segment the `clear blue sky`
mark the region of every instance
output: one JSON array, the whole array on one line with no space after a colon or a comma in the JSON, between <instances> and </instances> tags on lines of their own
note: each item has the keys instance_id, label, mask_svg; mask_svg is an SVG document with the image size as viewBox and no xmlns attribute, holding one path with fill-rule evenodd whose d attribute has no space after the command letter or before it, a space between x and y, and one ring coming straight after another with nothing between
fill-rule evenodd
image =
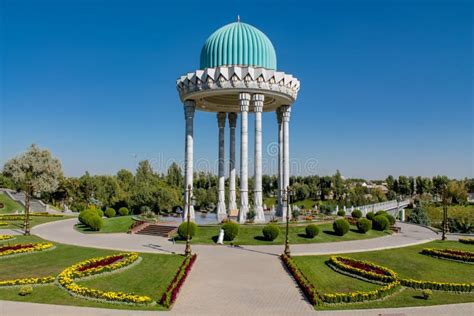
<instances>
[{"instance_id":1,"label":"clear blue sky","mask_svg":"<svg viewBox=\"0 0 474 316\"><path fill-rule=\"evenodd\" d=\"M347 177L384 178L387 174L424 175L445 174L452 177L473 176L473 1L247 1L117 1L21 1L1 1L1 131L0 164L33 143L49 148L62 162L66 175L79 175L87 170L93 173L114 173L121 168L134 169L140 159L151 159L157 169L162 171L171 160L183 161L184 152L184 115L175 86L176 77L198 68L201 45L214 30L236 20L236 16L266 33L276 47L279 69L297 76L302 82L299 98L294 106L291 121L291 154L295 162L294 173L333 174L337 168ZM198 112L195 121L195 158L198 169L207 161L215 162L217 154L217 124L215 115ZM274 113L264 115L264 147L276 140L277 130ZM267 162L264 170L272 171L271 163Z\"/></svg>"}]
</instances>

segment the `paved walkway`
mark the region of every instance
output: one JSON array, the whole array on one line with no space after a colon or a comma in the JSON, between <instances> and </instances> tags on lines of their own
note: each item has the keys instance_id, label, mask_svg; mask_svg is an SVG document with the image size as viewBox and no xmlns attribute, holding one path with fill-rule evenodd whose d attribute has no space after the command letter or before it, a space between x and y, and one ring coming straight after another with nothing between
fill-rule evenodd
<instances>
[{"instance_id":1,"label":"paved walkway","mask_svg":"<svg viewBox=\"0 0 474 316\"><path fill-rule=\"evenodd\" d=\"M268 315L303 315L315 313L311 305L307 302L294 281L286 272L277 256L283 251L283 246L247 246L237 247L206 245L194 245L192 250L198 254L198 259L173 309L169 314L186 315L240 315L245 314ZM34 227L31 233L48 240L72 245L121 250L160 253L183 253L184 245L171 243L167 239L153 236L118 234L83 234L73 229L76 219L48 223ZM426 242L439 237L430 230L415 225L401 224L402 233L379 238L354 241L298 245L291 246L293 255L338 253L363 251L399 247ZM149 314L145 312L95 309L47 305L35 305L34 310L37 315L63 314L86 315L122 315ZM24 303L0 302L0 314L10 314L21 315L29 310ZM430 308L426 315L434 313L443 314L443 310L459 315L472 310L473 306L450 305L446 307ZM423 315L425 309L410 308L405 311L394 309L394 313ZM381 310L356 312L361 315L381 315ZM355 311L349 312L332 312L327 315L343 314L354 315ZM385 314L390 310L384 310ZM45 308L45 313L41 312Z\"/></svg>"}]
</instances>

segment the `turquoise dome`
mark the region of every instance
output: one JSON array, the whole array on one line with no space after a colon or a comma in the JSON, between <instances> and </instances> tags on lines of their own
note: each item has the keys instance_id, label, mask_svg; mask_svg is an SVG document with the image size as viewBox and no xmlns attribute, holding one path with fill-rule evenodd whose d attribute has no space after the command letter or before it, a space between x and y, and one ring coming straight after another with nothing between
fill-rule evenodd
<instances>
[{"instance_id":1,"label":"turquoise dome","mask_svg":"<svg viewBox=\"0 0 474 316\"><path fill-rule=\"evenodd\" d=\"M200 64L200 69L234 65L247 66L262 67L267 69L276 70L277 61L275 49L267 36L262 32L256 28L248 24L240 22L236 22L224 26L213 33L206 41L201 51Z\"/></svg>"}]
</instances>

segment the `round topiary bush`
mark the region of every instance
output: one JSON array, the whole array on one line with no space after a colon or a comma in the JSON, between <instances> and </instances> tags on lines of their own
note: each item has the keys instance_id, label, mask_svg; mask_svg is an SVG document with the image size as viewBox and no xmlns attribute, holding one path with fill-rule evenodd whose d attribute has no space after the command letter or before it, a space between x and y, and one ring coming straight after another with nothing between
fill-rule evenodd
<instances>
[{"instance_id":1,"label":"round topiary bush","mask_svg":"<svg viewBox=\"0 0 474 316\"><path fill-rule=\"evenodd\" d=\"M396 221L395 217L389 214L384 215L386 216L387 220L388 220L390 225L394 225Z\"/></svg>"},{"instance_id":2,"label":"round topiary bush","mask_svg":"<svg viewBox=\"0 0 474 316\"><path fill-rule=\"evenodd\" d=\"M382 215L387 215L387 212L385 211L380 210L382 211L377 211L375 214L375 216Z\"/></svg>"},{"instance_id":3,"label":"round topiary bush","mask_svg":"<svg viewBox=\"0 0 474 316\"><path fill-rule=\"evenodd\" d=\"M262 232L266 240L271 241L275 240L278 236L280 232L280 228L277 225L269 224L263 228Z\"/></svg>"},{"instance_id":4,"label":"round topiary bush","mask_svg":"<svg viewBox=\"0 0 474 316\"><path fill-rule=\"evenodd\" d=\"M337 213L337 215L343 217L341 216L345 216L345 214L344 210L339 210Z\"/></svg>"},{"instance_id":5,"label":"round topiary bush","mask_svg":"<svg viewBox=\"0 0 474 316\"><path fill-rule=\"evenodd\" d=\"M183 222L178 228L178 234L181 239L186 240L187 238L187 230L188 224L187 222ZM192 239L195 235L197 231L197 226L195 223L191 222L189 222L189 231L190 239Z\"/></svg>"},{"instance_id":6,"label":"round topiary bush","mask_svg":"<svg viewBox=\"0 0 474 316\"><path fill-rule=\"evenodd\" d=\"M373 228L376 230L383 231L387 229L389 225L389 221L385 215L376 215L373 220Z\"/></svg>"},{"instance_id":7,"label":"round topiary bush","mask_svg":"<svg viewBox=\"0 0 474 316\"><path fill-rule=\"evenodd\" d=\"M116 213L116 211L112 208L107 208L105 212L104 213L106 217L110 218L115 217Z\"/></svg>"},{"instance_id":8,"label":"round topiary bush","mask_svg":"<svg viewBox=\"0 0 474 316\"><path fill-rule=\"evenodd\" d=\"M91 216L92 215L97 215L96 211L91 209L87 209L81 212L80 213L78 217L79 222L85 225L87 225L87 218Z\"/></svg>"},{"instance_id":9,"label":"round topiary bush","mask_svg":"<svg viewBox=\"0 0 474 316\"><path fill-rule=\"evenodd\" d=\"M357 223L357 227L359 232L364 233L368 232L372 227L372 221L368 219L360 218Z\"/></svg>"},{"instance_id":10,"label":"round topiary bush","mask_svg":"<svg viewBox=\"0 0 474 316\"><path fill-rule=\"evenodd\" d=\"M351 215L353 218L357 218L358 219L362 217L362 212L360 210L356 209L357 210L352 211Z\"/></svg>"},{"instance_id":11,"label":"round topiary bush","mask_svg":"<svg viewBox=\"0 0 474 316\"><path fill-rule=\"evenodd\" d=\"M336 234L340 236L341 236L345 235L348 232L350 227L349 222L345 219L338 219L333 222L333 228Z\"/></svg>"},{"instance_id":12,"label":"round topiary bush","mask_svg":"<svg viewBox=\"0 0 474 316\"><path fill-rule=\"evenodd\" d=\"M103 226L103 219L96 214L88 217L87 218L87 226L89 226L91 230L95 231L99 231Z\"/></svg>"},{"instance_id":13,"label":"round topiary bush","mask_svg":"<svg viewBox=\"0 0 474 316\"><path fill-rule=\"evenodd\" d=\"M120 212L118 213L122 216L127 216L129 214L129 210L125 207L121 207L118 212Z\"/></svg>"},{"instance_id":14,"label":"round topiary bush","mask_svg":"<svg viewBox=\"0 0 474 316\"><path fill-rule=\"evenodd\" d=\"M228 241L232 241L233 240L238 236L239 230L239 226L237 223L230 221L228 221L222 225L222 229L224 230L224 240Z\"/></svg>"},{"instance_id":15,"label":"round topiary bush","mask_svg":"<svg viewBox=\"0 0 474 316\"><path fill-rule=\"evenodd\" d=\"M317 225L313 224L308 224L305 229L306 235L308 238L313 238L319 234L319 229Z\"/></svg>"},{"instance_id":16,"label":"round topiary bush","mask_svg":"<svg viewBox=\"0 0 474 316\"><path fill-rule=\"evenodd\" d=\"M373 220L374 216L375 216L374 212L369 212L366 214L366 218L369 220Z\"/></svg>"}]
</instances>

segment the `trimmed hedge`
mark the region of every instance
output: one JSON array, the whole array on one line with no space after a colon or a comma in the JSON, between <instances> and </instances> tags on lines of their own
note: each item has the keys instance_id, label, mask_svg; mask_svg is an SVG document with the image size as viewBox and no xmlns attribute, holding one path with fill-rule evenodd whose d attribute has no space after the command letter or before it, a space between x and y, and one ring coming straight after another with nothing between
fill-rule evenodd
<instances>
[{"instance_id":1,"label":"trimmed hedge","mask_svg":"<svg viewBox=\"0 0 474 316\"><path fill-rule=\"evenodd\" d=\"M317 225L313 224L308 224L305 229L306 235L308 238L312 238L316 237L319 233L319 227Z\"/></svg>"},{"instance_id":2,"label":"trimmed hedge","mask_svg":"<svg viewBox=\"0 0 474 316\"><path fill-rule=\"evenodd\" d=\"M104 213L101 209L97 208L95 209L93 209L100 218L104 217Z\"/></svg>"},{"instance_id":3,"label":"trimmed hedge","mask_svg":"<svg viewBox=\"0 0 474 316\"><path fill-rule=\"evenodd\" d=\"M262 229L263 236L264 236L266 240L271 241L275 240L278 236L280 233L280 229L277 225L269 224Z\"/></svg>"},{"instance_id":4,"label":"trimmed hedge","mask_svg":"<svg viewBox=\"0 0 474 316\"><path fill-rule=\"evenodd\" d=\"M352 211L351 215L353 218L357 218L358 219L362 217L362 212L360 210L356 209L357 210Z\"/></svg>"},{"instance_id":5,"label":"trimmed hedge","mask_svg":"<svg viewBox=\"0 0 474 316\"><path fill-rule=\"evenodd\" d=\"M336 234L340 236L341 236L345 235L348 232L350 227L349 222L345 219L338 219L333 222L333 228Z\"/></svg>"},{"instance_id":6,"label":"trimmed hedge","mask_svg":"<svg viewBox=\"0 0 474 316\"><path fill-rule=\"evenodd\" d=\"M386 230L389 226L389 222L386 216L384 215L376 215L373 220L373 229L376 230L382 231Z\"/></svg>"},{"instance_id":7,"label":"trimmed hedge","mask_svg":"<svg viewBox=\"0 0 474 316\"><path fill-rule=\"evenodd\" d=\"M346 215L345 214L344 210L339 210L337 213L337 215L342 217Z\"/></svg>"},{"instance_id":8,"label":"trimmed hedge","mask_svg":"<svg viewBox=\"0 0 474 316\"><path fill-rule=\"evenodd\" d=\"M459 242L461 243L468 244L474 244L474 238L459 238Z\"/></svg>"},{"instance_id":9,"label":"trimmed hedge","mask_svg":"<svg viewBox=\"0 0 474 316\"><path fill-rule=\"evenodd\" d=\"M377 211L375 214L375 216L381 215L385 215L389 214L385 211L380 210L382 211Z\"/></svg>"},{"instance_id":10,"label":"trimmed hedge","mask_svg":"<svg viewBox=\"0 0 474 316\"><path fill-rule=\"evenodd\" d=\"M391 226L395 224L396 220L395 217L389 214L387 214L385 215Z\"/></svg>"},{"instance_id":11,"label":"trimmed hedge","mask_svg":"<svg viewBox=\"0 0 474 316\"><path fill-rule=\"evenodd\" d=\"M178 228L178 234L181 239L185 240L187 239L187 235L188 229L187 231L188 223L186 222L184 222L180 224ZM191 240L193 236L194 237L197 231L197 226L195 223L191 222L189 222L189 232L190 238Z\"/></svg>"},{"instance_id":12,"label":"trimmed hedge","mask_svg":"<svg viewBox=\"0 0 474 316\"><path fill-rule=\"evenodd\" d=\"M116 211L112 208L107 208L104 213L106 217L110 218L115 217L116 213Z\"/></svg>"},{"instance_id":13,"label":"trimmed hedge","mask_svg":"<svg viewBox=\"0 0 474 316\"><path fill-rule=\"evenodd\" d=\"M366 218L369 220L373 220L374 216L375 218L375 213L373 212L369 212L366 214Z\"/></svg>"},{"instance_id":14,"label":"trimmed hedge","mask_svg":"<svg viewBox=\"0 0 474 316\"><path fill-rule=\"evenodd\" d=\"M129 210L125 207L121 207L118 212L120 212L118 213L122 216L126 216L129 215Z\"/></svg>"},{"instance_id":15,"label":"trimmed hedge","mask_svg":"<svg viewBox=\"0 0 474 316\"><path fill-rule=\"evenodd\" d=\"M240 228L238 224L234 222L230 221L228 221L222 225L222 229L224 230L224 240L228 241L232 241L233 240L237 237L239 232L239 228Z\"/></svg>"},{"instance_id":16,"label":"trimmed hedge","mask_svg":"<svg viewBox=\"0 0 474 316\"><path fill-rule=\"evenodd\" d=\"M91 230L95 231L99 231L103 226L103 219L96 214L89 217L87 217L87 226L89 226Z\"/></svg>"},{"instance_id":17,"label":"trimmed hedge","mask_svg":"<svg viewBox=\"0 0 474 316\"><path fill-rule=\"evenodd\" d=\"M357 223L357 227L359 232L364 233L368 232L372 227L372 221L371 221L368 219L360 218Z\"/></svg>"}]
</instances>

